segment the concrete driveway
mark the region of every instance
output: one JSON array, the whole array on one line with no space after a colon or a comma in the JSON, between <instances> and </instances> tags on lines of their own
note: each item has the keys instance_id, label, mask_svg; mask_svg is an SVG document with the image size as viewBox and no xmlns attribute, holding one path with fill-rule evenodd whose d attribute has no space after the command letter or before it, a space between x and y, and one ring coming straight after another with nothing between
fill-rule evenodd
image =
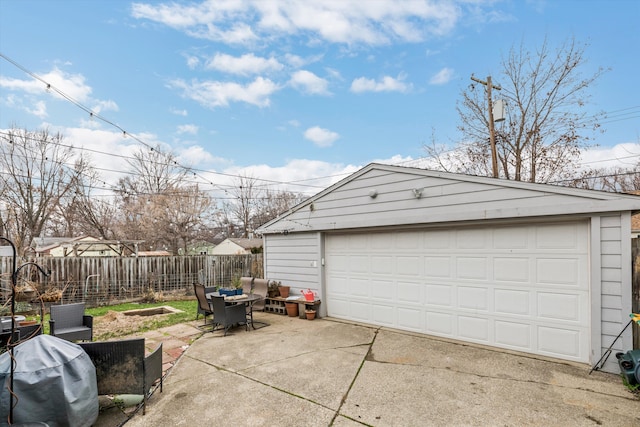
<instances>
[{"instance_id":1,"label":"concrete driveway","mask_svg":"<svg viewBox=\"0 0 640 427\"><path fill-rule=\"evenodd\" d=\"M269 322L270 326L247 332L242 328L234 329L224 338L222 332L206 333L188 348L165 379L163 392L156 391L151 398L145 416L139 411L126 426L340 426L488 426L595 426L640 426L640 399L625 388L619 376L595 371L589 376L590 366L543 359L392 330L325 319L311 321L259 312L255 318Z\"/></svg>"}]
</instances>

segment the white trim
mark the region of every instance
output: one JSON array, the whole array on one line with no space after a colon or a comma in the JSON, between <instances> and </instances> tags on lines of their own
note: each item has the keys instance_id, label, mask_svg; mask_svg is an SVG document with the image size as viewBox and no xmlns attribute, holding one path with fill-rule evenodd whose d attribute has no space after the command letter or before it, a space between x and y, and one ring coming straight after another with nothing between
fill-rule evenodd
<instances>
[{"instance_id":1,"label":"white trim","mask_svg":"<svg viewBox=\"0 0 640 427\"><path fill-rule=\"evenodd\" d=\"M624 236L630 236L631 232L631 216L629 212L622 212L620 216L621 224L621 270L621 293L622 299L621 322L622 328L631 320L628 316L632 311L632 261L631 238L625 239ZM623 349L633 349L633 341L632 328L628 328L626 332L621 337Z\"/></svg>"},{"instance_id":2,"label":"white trim","mask_svg":"<svg viewBox=\"0 0 640 427\"><path fill-rule=\"evenodd\" d=\"M590 364L593 365L600 359L603 353L602 346L602 294L601 271L601 219L598 215L591 218L590 235L590 287L591 309L591 343Z\"/></svg>"}]
</instances>

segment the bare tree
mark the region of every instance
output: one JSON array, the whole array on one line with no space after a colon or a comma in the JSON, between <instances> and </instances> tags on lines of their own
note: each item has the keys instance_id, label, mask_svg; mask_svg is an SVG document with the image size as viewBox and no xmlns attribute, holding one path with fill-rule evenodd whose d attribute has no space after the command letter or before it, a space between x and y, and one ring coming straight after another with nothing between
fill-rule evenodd
<instances>
[{"instance_id":1,"label":"bare tree","mask_svg":"<svg viewBox=\"0 0 640 427\"><path fill-rule=\"evenodd\" d=\"M228 215L232 220L240 228L238 237L249 237L249 235L257 226L253 222L253 218L256 213L260 197L262 197L263 191L257 184L257 179L248 175L241 175L236 178L235 187L230 191L234 199L232 202L226 202L224 208L231 215Z\"/></svg>"},{"instance_id":2,"label":"bare tree","mask_svg":"<svg viewBox=\"0 0 640 427\"><path fill-rule=\"evenodd\" d=\"M66 231L63 235L68 236L74 236L80 234L84 234L108 240L114 239L116 235L116 230L118 223L122 218L112 195L104 192L112 190L99 186L103 183L96 169L86 168L85 173L78 176L78 184L75 191L65 198L61 207L60 215L64 220Z\"/></svg>"},{"instance_id":3,"label":"bare tree","mask_svg":"<svg viewBox=\"0 0 640 427\"><path fill-rule=\"evenodd\" d=\"M0 191L5 204L4 231L13 241L19 251L24 250L38 236L45 230L52 216L60 206L62 199L76 188L78 176L83 173L88 164L79 156L74 156L73 146L63 144L63 136L59 134L51 135L46 129L33 132L15 128L0 134Z\"/></svg>"},{"instance_id":4,"label":"bare tree","mask_svg":"<svg viewBox=\"0 0 640 427\"><path fill-rule=\"evenodd\" d=\"M598 116L586 117L584 108L589 98L587 91L606 70L601 68L591 75L584 77L581 71L586 64L585 47L571 38L553 52L546 40L536 52L530 52L522 46L511 48L508 55L502 62L501 74L493 78L494 83L500 83L502 89L499 94L507 104L505 122L496 127L496 149L500 177L508 179L535 182L545 182L569 178L573 174L582 149L587 147L593 131L599 128ZM464 139L451 151L446 152L434 142L424 148L429 155L436 157L439 167L450 171L492 176L491 150L489 140L489 120L487 99L483 88L472 85L462 92L462 99L457 108L462 123L458 126Z\"/></svg>"},{"instance_id":5,"label":"bare tree","mask_svg":"<svg viewBox=\"0 0 640 427\"><path fill-rule=\"evenodd\" d=\"M306 195L299 193L295 193L287 191L275 191L265 190L262 198L257 201L257 208L253 218L253 221L256 227L260 226L280 215L306 199Z\"/></svg>"},{"instance_id":6,"label":"bare tree","mask_svg":"<svg viewBox=\"0 0 640 427\"><path fill-rule=\"evenodd\" d=\"M122 223L118 234L129 239L145 240L145 247L152 249L166 249L175 254L181 249L186 250L191 242L198 239L198 231L208 222L207 218L211 209L212 199L196 185L187 182L188 171L177 163L172 155L163 153L158 149L152 150L141 150L134 155L134 159L130 161L131 171L130 175L120 180L118 192L121 198Z\"/></svg>"},{"instance_id":7,"label":"bare tree","mask_svg":"<svg viewBox=\"0 0 640 427\"><path fill-rule=\"evenodd\" d=\"M582 174L572 180L560 182L561 184L573 187L606 191L611 192L625 192L630 193L640 191L640 162L633 167L629 168L619 167L594 169L582 172Z\"/></svg>"}]
</instances>

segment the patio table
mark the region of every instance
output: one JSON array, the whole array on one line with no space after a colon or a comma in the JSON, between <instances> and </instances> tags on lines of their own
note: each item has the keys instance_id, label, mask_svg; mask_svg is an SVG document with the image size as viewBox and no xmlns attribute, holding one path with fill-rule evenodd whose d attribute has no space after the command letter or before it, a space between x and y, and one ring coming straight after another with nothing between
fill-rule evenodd
<instances>
[{"instance_id":1,"label":"patio table","mask_svg":"<svg viewBox=\"0 0 640 427\"><path fill-rule=\"evenodd\" d=\"M255 323L261 324L265 326L269 326L269 324L265 322L259 321L254 321L253 316L253 309L252 307L254 303L264 298L262 296L255 294L241 294L243 295L229 296L225 296L225 304L229 305L232 304L243 304L250 308L250 323L253 329L256 329ZM211 293L207 293L206 296L207 300L209 300L214 296L220 296L218 292Z\"/></svg>"}]
</instances>

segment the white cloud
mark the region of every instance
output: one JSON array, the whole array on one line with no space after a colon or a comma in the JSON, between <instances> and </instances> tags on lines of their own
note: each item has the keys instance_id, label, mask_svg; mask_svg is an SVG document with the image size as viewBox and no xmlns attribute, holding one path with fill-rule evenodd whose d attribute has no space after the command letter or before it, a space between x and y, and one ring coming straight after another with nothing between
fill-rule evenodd
<instances>
[{"instance_id":1,"label":"white cloud","mask_svg":"<svg viewBox=\"0 0 640 427\"><path fill-rule=\"evenodd\" d=\"M15 91L22 91L31 94L43 94L47 89L47 83L53 87L48 90L55 97L61 98L61 95L56 92L56 89L79 102L86 102L89 98L93 88L85 84L85 77L80 74L74 74L66 73L55 66L53 70L45 74L40 75L42 81L34 79L23 80L0 77L0 87Z\"/></svg>"},{"instance_id":2,"label":"white cloud","mask_svg":"<svg viewBox=\"0 0 640 427\"><path fill-rule=\"evenodd\" d=\"M307 129L304 133L304 137L309 140L313 142L316 146L323 147L329 147L340 137L338 133L316 126Z\"/></svg>"},{"instance_id":3,"label":"white cloud","mask_svg":"<svg viewBox=\"0 0 640 427\"><path fill-rule=\"evenodd\" d=\"M185 124L187 125L182 125L178 126L177 131L178 134L189 134L196 135L198 132L199 128L197 125L189 124Z\"/></svg>"},{"instance_id":4,"label":"white cloud","mask_svg":"<svg viewBox=\"0 0 640 427\"><path fill-rule=\"evenodd\" d=\"M435 85L443 85L449 82L454 76L454 70L450 68L445 67L433 76L431 78L429 81L430 84Z\"/></svg>"},{"instance_id":5,"label":"white cloud","mask_svg":"<svg viewBox=\"0 0 640 427\"><path fill-rule=\"evenodd\" d=\"M389 76L385 76L377 81L373 79L369 79L364 77L357 78L353 80L350 90L355 93L372 92L406 92L410 90L412 86L403 82L404 77L402 76L395 78Z\"/></svg>"},{"instance_id":6,"label":"white cloud","mask_svg":"<svg viewBox=\"0 0 640 427\"><path fill-rule=\"evenodd\" d=\"M187 56L187 65L189 69L193 69L192 70L197 68L200 62L199 58L195 56Z\"/></svg>"},{"instance_id":7,"label":"white cloud","mask_svg":"<svg viewBox=\"0 0 640 427\"><path fill-rule=\"evenodd\" d=\"M272 71L278 71L284 67L279 61L274 58L264 58L255 56L253 53L243 55L239 57L235 57L227 54L218 53L206 63L206 68L239 75L252 75Z\"/></svg>"},{"instance_id":8,"label":"white cloud","mask_svg":"<svg viewBox=\"0 0 640 427\"><path fill-rule=\"evenodd\" d=\"M269 1L259 0L242 1L206 1L199 4L156 3L134 3L131 10L134 18L155 21L184 32L193 37L233 44L247 44L274 38L301 35L307 35L311 41L324 40L332 43L382 45L397 40L408 42L418 42L432 35L441 36L451 32L459 20L461 11L458 5L452 2L433 2L428 0L392 1L381 1L343 0L339 1L311 0Z\"/></svg>"},{"instance_id":9,"label":"white cloud","mask_svg":"<svg viewBox=\"0 0 640 427\"><path fill-rule=\"evenodd\" d=\"M211 164L220 161L221 159L215 157L210 153L206 151L203 147L197 145L193 145L186 148L179 153L177 157L178 163L192 166L205 165Z\"/></svg>"},{"instance_id":10,"label":"white cloud","mask_svg":"<svg viewBox=\"0 0 640 427\"><path fill-rule=\"evenodd\" d=\"M38 101L34 103L34 108L25 108L27 112L41 119L43 119L48 116L47 112L46 103L43 101Z\"/></svg>"},{"instance_id":11,"label":"white cloud","mask_svg":"<svg viewBox=\"0 0 640 427\"><path fill-rule=\"evenodd\" d=\"M584 169L598 168L631 167L637 165L640 160L640 143L622 143L611 147L601 148L593 148L582 151L581 160L579 166Z\"/></svg>"},{"instance_id":12,"label":"white cloud","mask_svg":"<svg viewBox=\"0 0 640 427\"><path fill-rule=\"evenodd\" d=\"M224 174L253 176L272 182L278 182L287 183L278 186L278 190L303 193L310 197L360 169L359 165L344 164L305 159L290 159L286 164L276 167L263 164L240 167L236 166L224 170ZM221 184L234 185L231 177L228 181Z\"/></svg>"},{"instance_id":13,"label":"white cloud","mask_svg":"<svg viewBox=\"0 0 640 427\"><path fill-rule=\"evenodd\" d=\"M331 93L328 89L328 81L319 77L313 73L306 70L301 70L294 73L293 74L289 82L290 85L303 93L315 95L330 95Z\"/></svg>"},{"instance_id":14,"label":"white cloud","mask_svg":"<svg viewBox=\"0 0 640 427\"><path fill-rule=\"evenodd\" d=\"M170 108L170 112L173 114L186 117L188 114L187 110L183 109L182 110L174 108Z\"/></svg>"},{"instance_id":15,"label":"white cloud","mask_svg":"<svg viewBox=\"0 0 640 427\"><path fill-rule=\"evenodd\" d=\"M114 101L110 100L106 100L102 101L96 101L96 102L92 110L96 113L99 114L105 111L119 111L119 107L118 106Z\"/></svg>"},{"instance_id":16,"label":"white cloud","mask_svg":"<svg viewBox=\"0 0 640 427\"><path fill-rule=\"evenodd\" d=\"M234 102L243 102L260 107L266 107L270 105L270 96L280 89L277 84L268 79L258 77L252 82L244 85L233 82L207 81L200 82L196 81L189 83L181 79L170 82L170 87L182 90L184 96L195 101L208 108L225 107Z\"/></svg>"}]
</instances>

